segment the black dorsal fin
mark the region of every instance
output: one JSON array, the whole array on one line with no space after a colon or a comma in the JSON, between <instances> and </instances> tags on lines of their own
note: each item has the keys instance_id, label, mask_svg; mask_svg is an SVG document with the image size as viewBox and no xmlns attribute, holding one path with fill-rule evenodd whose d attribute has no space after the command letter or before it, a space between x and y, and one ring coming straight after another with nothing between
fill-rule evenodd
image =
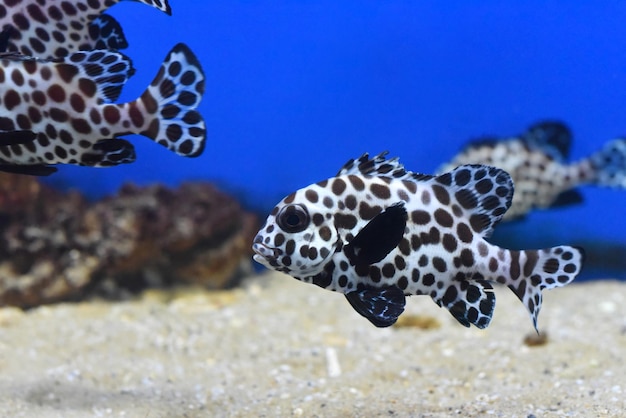
<instances>
[{"instance_id":1,"label":"black dorsal fin","mask_svg":"<svg viewBox=\"0 0 626 418\"><path fill-rule=\"evenodd\" d=\"M557 121L543 121L532 125L528 129L521 137L528 147L540 150L558 161L564 161L569 157L572 139L572 135L570 129L563 122Z\"/></svg>"}]
</instances>

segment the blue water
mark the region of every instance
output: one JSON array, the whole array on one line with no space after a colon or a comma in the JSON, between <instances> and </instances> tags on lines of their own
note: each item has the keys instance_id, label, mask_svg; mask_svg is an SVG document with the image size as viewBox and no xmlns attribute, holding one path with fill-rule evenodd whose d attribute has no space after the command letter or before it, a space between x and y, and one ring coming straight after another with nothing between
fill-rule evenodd
<instances>
[{"instance_id":1,"label":"blue water","mask_svg":"<svg viewBox=\"0 0 626 418\"><path fill-rule=\"evenodd\" d=\"M626 134L626 2L538 1L391 1L373 0L171 1L173 17L136 2L121 2L109 11L121 23L131 46L123 52L131 57L137 70L119 100L133 100L148 85L169 49L177 42L186 42L199 57L207 76L207 91L200 109L207 121L209 137L204 155L196 159L183 159L141 137L133 137L139 159L134 164L110 169L65 167L49 180L56 184L83 189L93 197L114 192L123 182L177 184L183 180L213 180L242 199L249 208L267 212L282 196L298 188L333 175L346 160L366 152L391 151L413 171L430 172L453 156L467 139L485 134L512 135L522 132L530 124L543 118L558 118L568 123L574 133L572 159L584 157L612 138ZM591 243L604 258L594 256L586 277L626 277L626 191L584 188L585 205L532 214L523 222L500 227L494 238L519 247L541 247L564 243Z\"/></svg>"}]
</instances>

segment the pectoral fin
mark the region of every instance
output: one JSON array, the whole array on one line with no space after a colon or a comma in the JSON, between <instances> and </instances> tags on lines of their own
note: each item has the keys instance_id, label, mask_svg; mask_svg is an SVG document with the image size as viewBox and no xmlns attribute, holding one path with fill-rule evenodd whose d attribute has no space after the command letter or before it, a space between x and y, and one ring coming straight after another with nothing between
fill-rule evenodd
<instances>
[{"instance_id":1,"label":"pectoral fin","mask_svg":"<svg viewBox=\"0 0 626 418\"><path fill-rule=\"evenodd\" d=\"M402 290L395 286L381 288L372 288L351 292L345 295L348 301L357 312L366 318L377 327L387 327L393 325L404 310L405 302L405 296Z\"/></svg>"},{"instance_id":2,"label":"pectoral fin","mask_svg":"<svg viewBox=\"0 0 626 418\"><path fill-rule=\"evenodd\" d=\"M345 248L346 254L350 262L354 265L370 265L379 262L399 244L403 237L408 217L404 202L399 202L387 208L372 219L352 240Z\"/></svg>"}]
</instances>

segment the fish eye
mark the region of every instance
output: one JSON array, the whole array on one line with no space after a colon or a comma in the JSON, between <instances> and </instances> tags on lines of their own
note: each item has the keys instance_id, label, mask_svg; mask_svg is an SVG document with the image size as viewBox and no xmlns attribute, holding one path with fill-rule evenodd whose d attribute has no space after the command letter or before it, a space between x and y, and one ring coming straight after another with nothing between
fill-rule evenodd
<instances>
[{"instance_id":1,"label":"fish eye","mask_svg":"<svg viewBox=\"0 0 626 418\"><path fill-rule=\"evenodd\" d=\"M277 216L277 222L279 227L284 231L290 233L295 233L300 232L306 229L310 222L310 217L308 211L304 206L297 204L284 207Z\"/></svg>"}]
</instances>

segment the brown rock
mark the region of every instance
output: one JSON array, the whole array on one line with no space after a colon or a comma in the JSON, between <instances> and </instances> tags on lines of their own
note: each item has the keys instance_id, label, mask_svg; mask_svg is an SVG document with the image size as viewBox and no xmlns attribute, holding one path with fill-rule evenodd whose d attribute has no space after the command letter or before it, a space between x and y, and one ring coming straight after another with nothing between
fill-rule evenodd
<instances>
[{"instance_id":1,"label":"brown rock","mask_svg":"<svg viewBox=\"0 0 626 418\"><path fill-rule=\"evenodd\" d=\"M250 265L250 247L253 235L257 228L257 220L253 215L246 213L234 199L207 183L187 183L174 190L161 185L143 187L124 185L118 194L90 205L78 192L62 193L44 185L31 177L0 173L0 305L30 307L45 303L79 298L105 278L117 286L138 290L155 283L168 284L180 281L191 282L213 288L220 288L234 284L244 265Z\"/></svg>"}]
</instances>

